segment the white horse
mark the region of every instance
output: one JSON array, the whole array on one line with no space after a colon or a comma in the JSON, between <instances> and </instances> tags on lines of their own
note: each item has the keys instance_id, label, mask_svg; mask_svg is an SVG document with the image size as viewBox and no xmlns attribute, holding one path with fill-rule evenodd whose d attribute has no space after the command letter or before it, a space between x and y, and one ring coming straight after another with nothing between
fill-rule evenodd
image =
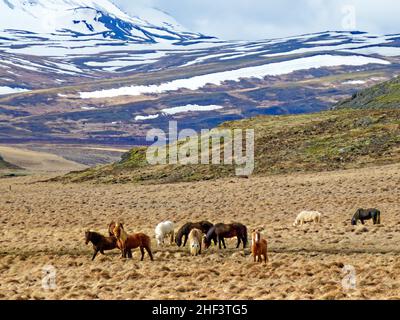
<instances>
[{"instance_id":1,"label":"white horse","mask_svg":"<svg viewBox=\"0 0 400 320\"><path fill-rule=\"evenodd\" d=\"M155 237L157 241L157 245L160 246L164 244L164 240L166 236L170 236L170 243L172 244L174 240L174 228L175 226L173 222L169 221L165 221L158 224L155 229Z\"/></svg>"},{"instance_id":2,"label":"white horse","mask_svg":"<svg viewBox=\"0 0 400 320\"><path fill-rule=\"evenodd\" d=\"M304 223L309 222L320 223L321 221L321 213L316 211L303 211L299 213L299 214L296 218L294 224L293 222L293 226L303 225Z\"/></svg>"}]
</instances>

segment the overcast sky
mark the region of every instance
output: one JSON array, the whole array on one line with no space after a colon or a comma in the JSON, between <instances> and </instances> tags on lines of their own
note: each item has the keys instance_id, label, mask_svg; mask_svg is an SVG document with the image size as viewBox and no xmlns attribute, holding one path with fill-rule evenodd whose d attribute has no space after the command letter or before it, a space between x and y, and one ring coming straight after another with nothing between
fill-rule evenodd
<instances>
[{"instance_id":1,"label":"overcast sky","mask_svg":"<svg viewBox=\"0 0 400 320\"><path fill-rule=\"evenodd\" d=\"M400 33L400 0L394 0L249 0L112 0L128 13L134 13L135 4L139 3L158 8L167 12L175 18L178 22L189 30L203 33L209 35L213 35L226 40L241 40L262 39L279 37L331 30L348 30L353 29L381 34Z\"/></svg>"}]
</instances>

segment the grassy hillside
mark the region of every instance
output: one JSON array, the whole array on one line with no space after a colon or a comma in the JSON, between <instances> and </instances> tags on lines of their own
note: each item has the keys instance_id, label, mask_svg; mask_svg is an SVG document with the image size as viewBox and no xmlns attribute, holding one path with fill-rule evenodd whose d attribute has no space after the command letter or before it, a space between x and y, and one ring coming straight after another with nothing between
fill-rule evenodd
<instances>
[{"instance_id":1,"label":"grassy hillside","mask_svg":"<svg viewBox=\"0 0 400 320\"><path fill-rule=\"evenodd\" d=\"M23 170L17 166L7 162L7 160L6 162L0 154L0 170Z\"/></svg>"},{"instance_id":2,"label":"grassy hillside","mask_svg":"<svg viewBox=\"0 0 400 320\"><path fill-rule=\"evenodd\" d=\"M255 175L264 175L300 172L326 171L393 163L400 161L400 109L386 109L382 110L370 109L342 109L312 114L285 116L260 116L255 118L239 121L227 122L219 127L232 130L239 128L244 129L252 127L255 131ZM147 164L145 156L146 148L136 148L123 156L121 162L71 173L57 180L77 182L90 181L106 183L123 183L130 182L153 183L164 183L205 180L234 176L236 168L231 165L163 165L151 166Z\"/></svg>"},{"instance_id":3,"label":"grassy hillside","mask_svg":"<svg viewBox=\"0 0 400 320\"><path fill-rule=\"evenodd\" d=\"M377 85L367 89L363 90L352 96L352 98L346 100L336 105L335 108L399 108L400 106L400 76L394 79Z\"/></svg>"}]
</instances>

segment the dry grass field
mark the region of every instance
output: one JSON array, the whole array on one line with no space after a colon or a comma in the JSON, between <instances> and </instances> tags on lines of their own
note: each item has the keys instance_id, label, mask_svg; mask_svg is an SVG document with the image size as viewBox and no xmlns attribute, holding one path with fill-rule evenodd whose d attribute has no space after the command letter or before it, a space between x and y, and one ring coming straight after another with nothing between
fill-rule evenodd
<instances>
[{"instance_id":1,"label":"dry grass field","mask_svg":"<svg viewBox=\"0 0 400 320\"><path fill-rule=\"evenodd\" d=\"M31 172L66 172L64 173L74 170L81 170L87 167L86 166L66 159L57 155L45 152L40 152L29 150L24 148L9 146L4 146L0 145L0 155L8 162L19 167L27 170Z\"/></svg>"},{"instance_id":2,"label":"dry grass field","mask_svg":"<svg viewBox=\"0 0 400 320\"><path fill-rule=\"evenodd\" d=\"M35 176L0 179L0 299L400 299L400 164L386 166L321 173L295 174L245 179L229 178L223 180L160 185L118 184L105 185L85 183L77 184L63 184L55 182L37 182L49 176ZM264 233L269 242L269 261L268 265L253 263L248 249L235 249L235 240L228 241L228 249L220 251L213 246L198 257L190 257L187 248L172 246L157 249L154 238L155 225L166 219L174 220L179 228L184 222L207 219L214 223L238 221L247 225L249 229L264 225ZM113 219L123 220L129 233L142 231L152 236L155 261L151 262L147 255L142 263L136 250L132 260L122 260L117 250L109 252L91 262L92 248L84 243L84 230L90 227L106 235L107 224ZM350 226L350 220L357 207L378 207L382 213L382 225ZM318 210L323 214L322 225L307 225L295 228L292 224L298 212L304 209ZM52 265L56 271L56 289L46 290L42 288L43 266ZM354 266L356 273L356 288L347 290L342 285L344 265Z\"/></svg>"}]
</instances>

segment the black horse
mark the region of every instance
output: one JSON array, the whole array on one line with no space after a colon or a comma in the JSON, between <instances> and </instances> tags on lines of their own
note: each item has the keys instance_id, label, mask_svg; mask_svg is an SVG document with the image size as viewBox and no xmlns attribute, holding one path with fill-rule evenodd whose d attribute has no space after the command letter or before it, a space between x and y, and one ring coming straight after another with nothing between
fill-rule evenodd
<instances>
[{"instance_id":1,"label":"black horse","mask_svg":"<svg viewBox=\"0 0 400 320\"><path fill-rule=\"evenodd\" d=\"M372 219L374 224L374 225L379 224L381 223L380 216L381 212L377 209L358 209L354 215L351 222L352 225L357 225L358 220L360 220L363 225L365 224L364 220L368 220Z\"/></svg>"},{"instance_id":2,"label":"black horse","mask_svg":"<svg viewBox=\"0 0 400 320\"><path fill-rule=\"evenodd\" d=\"M226 248L224 238L232 238L236 236L238 241L236 248L239 248L241 241L244 249L246 247L248 239L247 238L247 227L242 224L238 223L227 224L219 223L214 226L209 230L204 239L205 248L207 249L211 244L211 240L212 240L219 245L219 249L221 249L221 244Z\"/></svg>"},{"instance_id":3,"label":"black horse","mask_svg":"<svg viewBox=\"0 0 400 320\"><path fill-rule=\"evenodd\" d=\"M190 231L195 228L200 230L205 234L213 227L213 223L206 221L200 221L202 222L193 223L191 222L187 223L180 228L177 233L175 238L175 242L179 248L182 244L182 239L184 236L183 246L185 246L187 242Z\"/></svg>"},{"instance_id":4,"label":"black horse","mask_svg":"<svg viewBox=\"0 0 400 320\"><path fill-rule=\"evenodd\" d=\"M94 253L92 258L92 262L93 261L98 253L99 252L104 255L104 251L108 250L112 250L116 248L119 248L118 245L116 237L112 236L110 237L106 237L96 232L89 231L85 231L85 244L88 244L90 241L93 245ZM131 250L128 251L128 255L131 259L132 255Z\"/></svg>"}]
</instances>

